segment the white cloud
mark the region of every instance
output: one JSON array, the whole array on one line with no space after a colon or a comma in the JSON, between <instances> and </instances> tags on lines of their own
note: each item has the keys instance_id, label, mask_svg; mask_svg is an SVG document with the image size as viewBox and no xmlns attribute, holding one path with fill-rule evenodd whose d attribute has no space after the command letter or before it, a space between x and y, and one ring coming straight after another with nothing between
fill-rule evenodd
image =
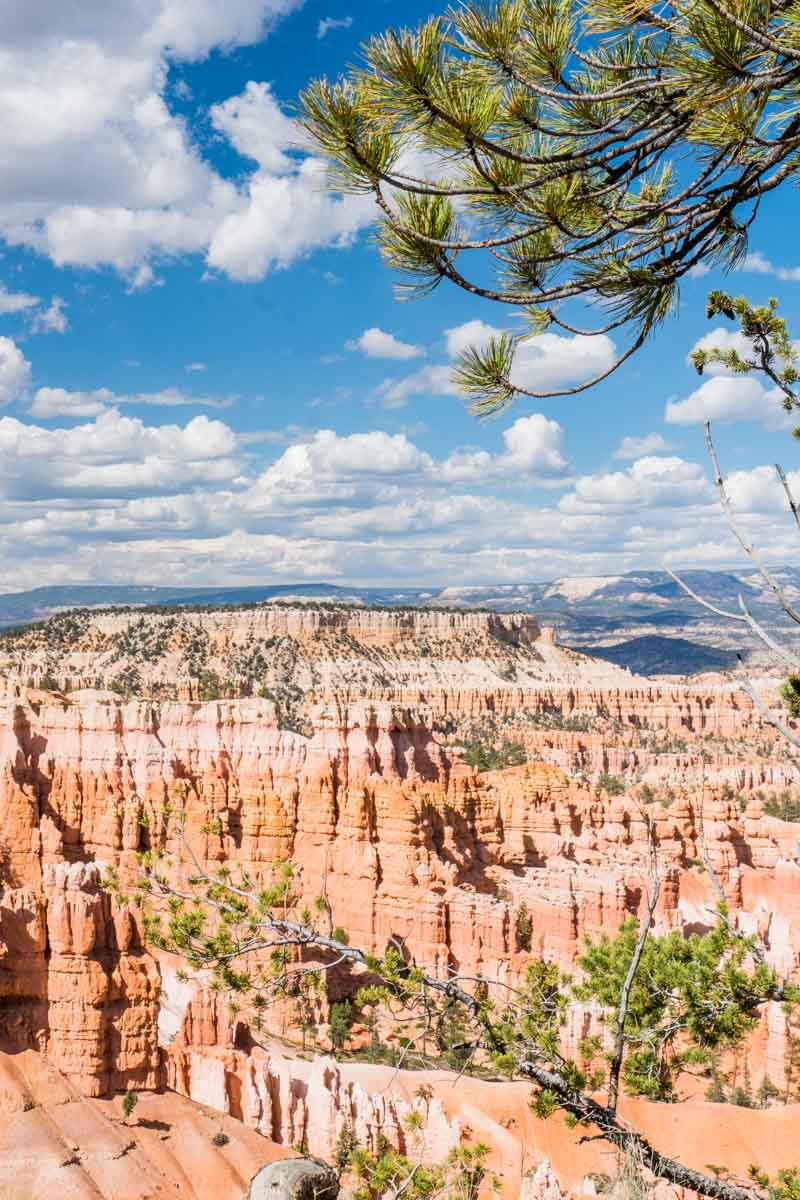
<instances>
[{"instance_id":1,"label":"white cloud","mask_svg":"<svg viewBox=\"0 0 800 1200\"><path fill-rule=\"evenodd\" d=\"M151 407L204 407L222 409L230 407L234 398L216 398L191 396L174 387L166 388L154 393L136 393L128 395L119 395L106 388L87 391L69 391L63 388L41 387L34 394L30 409L31 415L39 419L53 419L61 417L93 417L122 405L139 405Z\"/></svg>"},{"instance_id":2,"label":"white cloud","mask_svg":"<svg viewBox=\"0 0 800 1200\"><path fill-rule=\"evenodd\" d=\"M443 366L428 366L400 380L386 379L375 389L375 394L380 398L385 409L398 409L406 406L410 397L417 395L460 395L454 382L452 368L448 365Z\"/></svg>"},{"instance_id":3,"label":"white cloud","mask_svg":"<svg viewBox=\"0 0 800 1200\"><path fill-rule=\"evenodd\" d=\"M284 268L315 250L325 246L344 247L351 244L357 233L372 222L374 215L372 201L365 196L338 198L327 193L327 169L321 160L309 158L300 162L291 174L277 177L260 170L249 180L243 202L219 223L211 238L207 256L209 264L239 281L256 281L270 270Z\"/></svg>"},{"instance_id":4,"label":"white cloud","mask_svg":"<svg viewBox=\"0 0 800 1200\"><path fill-rule=\"evenodd\" d=\"M319 430L310 441L290 446L257 480L245 501L248 507L272 506L278 503L326 503L331 494L354 497L358 487L366 481L389 477L417 475L432 467L431 457L421 451L403 434L391 435L381 431L340 436L332 430Z\"/></svg>"},{"instance_id":5,"label":"white cloud","mask_svg":"<svg viewBox=\"0 0 800 1200\"><path fill-rule=\"evenodd\" d=\"M187 372L204 372L208 369L206 363L198 361L186 364L185 368Z\"/></svg>"},{"instance_id":6,"label":"white cloud","mask_svg":"<svg viewBox=\"0 0 800 1200\"><path fill-rule=\"evenodd\" d=\"M142 263L128 272L128 286L125 291L130 295L153 288L163 287L166 281L157 275L150 263Z\"/></svg>"},{"instance_id":7,"label":"white cloud","mask_svg":"<svg viewBox=\"0 0 800 1200\"><path fill-rule=\"evenodd\" d=\"M769 429L778 430L792 427L797 421L782 408L782 393L776 388L767 390L753 376L737 376L719 375L706 380L684 400L668 400L664 417L667 423L688 425L701 423L707 420L723 422L744 421L759 421Z\"/></svg>"},{"instance_id":8,"label":"white cloud","mask_svg":"<svg viewBox=\"0 0 800 1200\"><path fill-rule=\"evenodd\" d=\"M569 464L563 452L563 430L557 422L536 413L516 420L502 435L506 450L498 456L484 450L458 451L450 455L441 466L442 477L446 480L484 482L494 481L512 485L521 481L563 481L569 470Z\"/></svg>"},{"instance_id":9,"label":"white cloud","mask_svg":"<svg viewBox=\"0 0 800 1200\"><path fill-rule=\"evenodd\" d=\"M25 358L22 352L13 340L7 337L0 337L0 406L6 405L18 399L22 396L29 384L31 375L31 365Z\"/></svg>"},{"instance_id":10,"label":"white cloud","mask_svg":"<svg viewBox=\"0 0 800 1200\"><path fill-rule=\"evenodd\" d=\"M675 457L646 456L638 460L625 470L588 475L578 479L573 492L563 498L559 504L563 512L591 511L611 507L683 507L696 503L698 499L709 494L709 486L702 469L698 464Z\"/></svg>"},{"instance_id":11,"label":"white cloud","mask_svg":"<svg viewBox=\"0 0 800 1200\"><path fill-rule=\"evenodd\" d=\"M30 409L31 415L39 419L52 419L62 417L95 417L106 411L117 399L112 392L105 388L87 392L70 392L62 388L42 387L35 392Z\"/></svg>"},{"instance_id":12,"label":"white cloud","mask_svg":"<svg viewBox=\"0 0 800 1200\"><path fill-rule=\"evenodd\" d=\"M321 163L298 153L298 130L271 96L267 84L255 83L211 111L214 128L257 166L239 181L226 180L207 161L189 123L167 103L170 65L200 59L215 49L227 49L259 41L278 19L300 7L303 0L112 0L67 5L45 0L36 6L36 21L4 12L4 37L0 55L0 163L4 184L0 208L0 237L48 255L56 265L113 266L129 280L132 291L160 284L154 264L181 254L206 253L211 266L242 280L260 278L268 269L284 266L319 246L345 244L372 219L372 203L364 198L333 199L325 190Z\"/></svg>"},{"instance_id":13,"label":"white cloud","mask_svg":"<svg viewBox=\"0 0 800 1200\"><path fill-rule=\"evenodd\" d=\"M224 135L240 154L256 162L266 171L278 175L290 174L294 164L286 150L299 142L299 134L294 122L286 115L273 95L269 84L250 81L242 93L212 107L211 118L213 127Z\"/></svg>"},{"instance_id":14,"label":"white cloud","mask_svg":"<svg viewBox=\"0 0 800 1200\"><path fill-rule=\"evenodd\" d=\"M654 432L640 437L632 436L624 437L614 454L614 458L620 460L629 460L638 458L642 456L668 451L672 448L662 435Z\"/></svg>"},{"instance_id":15,"label":"white cloud","mask_svg":"<svg viewBox=\"0 0 800 1200\"><path fill-rule=\"evenodd\" d=\"M176 57L189 60L203 58L210 49L217 47L228 49L260 41L275 25L279 19L301 7L304 0L225 0L224 5L215 0L160 0L158 17L150 33L150 40L157 45L169 47Z\"/></svg>"},{"instance_id":16,"label":"white cloud","mask_svg":"<svg viewBox=\"0 0 800 1200\"><path fill-rule=\"evenodd\" d=\"M546 332L526 339L518 344L511 376L512 382L532 392L545 392L585 382L609 368L616 358L614 342L607 336L567 335ZM474 320L446 331L446 340L449 357L455 358L470 346L482 346L492 337L499 337L502 331L479 320Z\"/></svg>"},{"instance_id":17,"label":"white cloud","mask_svg":"<svg viewBox=\"0 0 800 1200\"><path fill-rule=\"evenodd\" d=\"M341 18L324 18L319 21L317 32L317 38L321 40L325 38L329 32L342 29L347 29L351 27L353 23L353 18L349 16Z\"/></svg>"},{"instance_id":18,"label":"white cloud","mask_svg":"<svg viewBox=\"0 0 800 1200\"><path fill-rule=\"evenodd\" d=\"M483 347L491 338L499 336L499 330L478 319L474 319L458 326L448 329L445 334L447 353L450 358L454 359L472 346Z\"/></svg>"},{"instance_id":19,"label":"white cloud","mask_svg":"<svg viewBox=\"0 0 800 1200\"><path fill-rule=\"evenodd\" d=\"M38 497L94 497L177 493L193 485L232 481L239 473L236 436L227 425L202 415L194 417L185 425L149 426L139 419L126 417L114 409L100 413L93 422L68 429L46 429L7 417L0 419L0 494L14 500Z\"/></svg>"},{"instance_id":20,"label":"white cloud","mask_svg":"<svg viewBox=\"0 0 800 1200\"><path fill-rule=\"evenodd\" d=\"M763 275L773 276L783 281L800 281L800 267L792 267L776 266L759 251L748 253L738 270Z\"/></svg>"},{"instance_id":21,"label":"white cloud","mask_svg":"<svg viewBox=\"0 0 800 1200\"><path fill-rule=\"evenodd\" d=\"M208 264L240 280L260 279L269 269L285 267L320 246L345 246L374 219L374 205L368 196L333 197L326 188L327 167L319 158L298 156L301 138L299 129L283 112L267 84L250 82L242 94L212 108L212 123L240 152L258 163L258 169L250 176L229 213L219 222L211 238L208 253Z\"/></svg>"},{"instance_id":22,"label":"white cloud","mask_svg":"<svg viewBox=\"0 0 800 1200\"><path fill-rule=\"evenodd\" d=\"M236 397L232 396L219 398L189 395L174 387L168 387L153 393L142 392L126 397L117 398L114 403L124 403L137 404L156 407L204 407L218 409L228 409L234 402Z\"/></svg>"},{"instance_id":23,"label":"white cloud","mask_svg":"<svg viewBox=\"0 0 800 1200\"><path fill-rule=\"evenodd\" d=\"M541 414L532 414L518 419L503 434L506 452L502 459L504 470L550 475L565 474L568 465L563 453L563 431L558 422L548 419Z\"/></svg>"},{"instance_id":24,"label":"white cloud","mask_svg":"<svg viewBox=\"0 0 800 1200\"><path fill-rule=\"evenodd\" d=\"M511 377L513 382L532 392L547 392L588 380L608 368L615 359L614 343L606 336L564 336L552 333L545 333L525 340L518 345ZM413 395L460 396L460 392L453 378L453 366L431 364L402 379L385 379L375 391L387 409L404 407ZM502 331L476 319L445 331L446 350L450 360L455 359L469 347L485 345L491 337L498 337Z\"/></svg>"},{"instance_id":25,"label":"white cloud","mask_svg":"<svg viewBox=\"0 0 800 1200\"><path fill-rule=\"evenodd\" d=\"M668 560L679 565L736 562L736 555L702 466L673 456L648 455L619 470L569 480L561 427L541 414L520 418L504 429L498 449L474 448L437 457L416 446L412 435L375 430L349 435L287 428L278 437L289 445L275 451L273 433L242 439L223 423L199 416L184 424L151 425L112 410L65 430L7 418L0 421L0 561L18 564L15 586L87 579L156 582L177 574L189 582L264 582L270 579L337 578L368 582L449 580L455 583L516 582L568 573L609 574ZM746 528L771 555L788 556L794 532L790 521L775 521L782 501L767 467L731 474L728 485ZM566 489L560 501L546 502L532 488L541 485Z\"/></svg>"},{"instance_id":26,"label":"white cloud","mask_svg":"<svg viewBox=\"0 0 800 1200\"><path fill-rule=\"evenodd\" d=\"M726 489L735 508L746 512L772 513L787 509L786 497L774 467L764 465L747 470L731 471L725 478ZM796 495L800 487L800 472L786 472L790 487Z\"/></svg>"},{"instance_id":27,"label":"white cloud","mask_svg":"<svg viewBox=\"0 0 800 1200\"><path fill-rule=\"evenodd\" d=\"M424 351L421 347L401 341L377 327L373 327L366 330L357 338L346 343L346 349L353 351L359 350L368 357L401 360L413 359L423 355Z\"/></svg>"},{"instance_id":28,"label":"white cloud","mask_svg":"<svg viewBox=\"0 0 800 1200\"><path fill-rule=\"evenodd\" d=\"M330 577L366 581L514 582L572 573L606 574L669 560L680 565L737 561L703 465L673 455L648 452L615 470L574 477L560 423L540 413L527 414L490 433L483 445L433 454L415 443L417 427L399 433L376 429L344 435L330 429L253 430L243 436L209 414L152 424L147 417L123 415L121 405L175 407L199 403L222 406L227 400L191 398L179 388L120 396L108 389L80 391L39 387L28 419L0 418L0 562L21 564L14 585L85 579L158 581L170 574L195 582L236 582ZM775 520L785 505L771 469L760 467L730 474L728 487L746 529L771 556L789 557L793 532L790 521ZM31 370L16 345L6 340L19 369L13 395L26 394ZM800 492L800 471L789 478Z\"/></svg>"},{"instance_id":29,"label":"white cloud","mask_svg":"<svg viewBox=\"0 0 800 1200\"><path fill-rule=\"evenodd\" d=\"M4 285L0 284L0 315L6 315L24 311L38 305L39 297L23 292L15 293L9 291Z\"/></svg>"},{"instance_id":30,"label":"white cloud","mask_svg":"<svg viewBox=\"0 0 800 1200\"><path fill-rule=\"evenodd\" d=\"M797 422L783 408L783 395L778 388L764 387L757 374L736 375L722 364L711 362L704 367L703 382L689 396L682 399L670 398L665 407L665 422L672 424L696 424L709 420L722 422L745 421L758 421L770 430L777 431L793 427ZM692 350L734 350L744 361L752 357L752 343L739 332L717 326L694 344ZM687 356L687 363L691 363L691 358Z\"/></svg>"},{"instance_id":31,"label":"white cloud","mask_svg":"<svg viewBox=\"0 0 800 1200\"><path fill-rule=\"evenodd\" d=\"M69 328L69 322L65 312L65 301L60 297L54 295L48 308L37 313L33 322L33 331L39 333L66 333Z\"/></svg>"},{"instance_id":32,"label":"white cloud","mask_svg":"<svg viewBox=\"0 0 800 1200\"><path fill-rule=\"evenodd\" d=\"M692 365L691 353L700 350L709 350L716 349L726 352L734 349L741 359L749 359L752 354L752 344L741 332L721 327L716 327L695 342L690 353L686 358L687 365ZM730 371L721 363L711 362L704 366L704 376L723 375L731 375Z\"/></svg>"}]
</instances>

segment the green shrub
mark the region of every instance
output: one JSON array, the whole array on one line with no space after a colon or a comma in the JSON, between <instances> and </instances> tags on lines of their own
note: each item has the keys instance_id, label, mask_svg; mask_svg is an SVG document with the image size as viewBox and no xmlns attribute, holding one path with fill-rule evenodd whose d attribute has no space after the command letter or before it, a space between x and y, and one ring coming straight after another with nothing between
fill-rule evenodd
<instances>
[{"instance_id":1,"label":"green shrub","mask_svg":"<svg viewBox=\"0 0 800 1200\"><path fill-rule=\"evenodd\" d=\"M784 680L780 688L780 694L791 716L795 718L800 718L800 676L791 675Z\"/></svg>"},{"instance_id":2,"label":"green shrub","mask_svg":"<svg viewBox=\"0 0 800 1200\"><path fill-rule=\"evenodd\" d=\"M755 1103L751 1094L743 1086L738 1086L732 1089L729 1098L729 1102L737 1106L747 1108L751 1108L755 1107Z\"/></svg>"},{"instance_id":3,"label":"green shrub","mask_svg":"<svg viewBox=\"0 0 800 1200\"><path fill-rule=\"evenodd\" d=\"M352 1003L348 1000L332 1003L330 1014L330 1041L334 1050L341 1050L350 1038L353 1019Z\"/></svg>"},{"instance_id":4,"label":"green shrub","mask_svg":"<svg viewBox=\"0 0 800 1200\"><path fill-rule=\"evenodd\" d=\"M788 822L800 822L800 800L793 798L790 792L785 790L779 794L773 793L765 799L765 811L767 815Z\"/></svg>"},{"instance_id":5,"label":"green shrub","mask_svg":"<svg viewBox=\"0 0 800 1200\"><path fill-rule=\"evenodd\" d=\"M498 747L483 739L476 739L467 745L465 759L468 764L479 771L497 770L524 764L526 760L525 748L521 743L504 740Z\"/></svg>"},{"instance_id":6,"label":"green shrub","mask_svg":"<svg viewBox=\"0 0 800 1200\"><path fill-rule=\"evenodd\" d=\"M530 951L532 942L532 918L529 909L523 900L516 914L515 929L516 945L518 951Z\"/></svg>"},{"instance_id":7,"label":"green shrub","mask_svg":"<svg viewBox=\"0 0 800 1200\"><path fill-rule=\"evenodd\" d=\"M122 1107L124 1119L127 1123L139 1101L138 1093L133 1089L128 1089L123 1098Z\"/></svg>"}]
</instances>

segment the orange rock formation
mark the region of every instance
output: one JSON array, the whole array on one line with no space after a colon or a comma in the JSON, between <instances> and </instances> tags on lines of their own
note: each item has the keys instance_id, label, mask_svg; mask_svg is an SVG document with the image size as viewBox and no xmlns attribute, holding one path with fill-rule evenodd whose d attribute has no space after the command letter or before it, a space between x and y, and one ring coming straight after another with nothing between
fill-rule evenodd
<instances>
[{"instance_id":1,"label":"orange rock formation","mask_svg":"<svg viewBox=\"0 0 800 1200\"><path fill-rule=\"evenodd\" d=\"M391 936L404 938L417 958L433 967L513 981L529 954L517 945L514 921L523 901L533 917L532 952L572 966L585 937L616 930L624 917L641 910L648 869L648 848L639 806L629 796L611 796L542 762L477 776L452 750L439 728L456 705L470 707L479 693L430 696L414 709L380 701L346 705L329 699L311 710L311 738L279 728L273 704L257 699L191 704L82 698L75 703L10 685L0 705L0 828L5 884L0 901L0 1035L10 1045L44 1051L72 1085L89 1097L128 1087L155 1088L166 1080L174 1090L224 1109L287 1145L302 1131L327 1147L346 1111L367 1131L401 1127L411 1083L376 1106L356 1068L295 1064L242 1047L197 998L172 1049L160 1058L155 1033L163 984L175 1029L190 993L176 1000L174 982L143 949L135 916L115 907L99 886L104 863L133 878L138 850L155 845L178 849L178 812L186 811L186 835L205 863L238 863L266 879L276 859L292 859L301 893L310 900L324 887L336 924L347 928L354 944L382 950ZM708 926L716 899L704 861L712 864L740 928L761 932L770 958L783 972L796 972L800 955L800 873L796 827L765 816L761 801L701 788L681 791L670 808L652 805L665 884L656 920L659 928ZM623 690L538 692L536 704L616 713L623 725L635 718L662 730L762 731L750 707L726 692L709 697L678 689L627 687ZM750 1057L752 1086L766 1073L779 1088L786 1086L786 1028L778 1011L769 1013ZM443 1146L467 1123L478 1131L488 1121L481 1086L470 1084L469 1117L440 1092L430 1137ZM481 711L500 703L520 719L511 690L480 694ZM554 1165L563 1186L574 1187L567 1158ZM555 1162L543 1132L527 1144ZM511 1125L492 1142L500 1157L510 1136ZM520 1123L523 1104L515 1100L507 1119Z\"/></svg>"}]
</instances>

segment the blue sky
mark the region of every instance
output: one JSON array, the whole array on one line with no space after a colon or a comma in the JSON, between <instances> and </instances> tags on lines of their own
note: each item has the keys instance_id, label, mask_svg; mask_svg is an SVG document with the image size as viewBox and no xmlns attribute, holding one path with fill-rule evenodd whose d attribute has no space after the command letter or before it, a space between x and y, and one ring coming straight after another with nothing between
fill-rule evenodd
<instances>
[{"instance_id":1,"label":"blue sky","mask_svg":"<svg viewBox=\"0 0 800 1200\"><path fill-rule=\"evenodd\" d=\"M574 574L615 574L641 566L735 564L740 560L718 516L703 457L701 419L713 416L735 503L775 560L793 558L794 546L769 465L779 458L792 473L799 457L778 403L753 380L698 379L685 361L691 347L710 332L703 305L714 274L685 281L679 314L631 364L588 394L521 405L483 425L469 415L449 384L449 362L459 347L506 323L506 314L451 288L420 302L400 303L370 241L370 204L325 194L320 163L297 151L289 107L306 80L354 62L362 39L394 22L412 23L436 10L436 3L333 0L88 0L72 6L41 0L27 12L5 3L0 89L0 154L4 183L0 207L0 588L9 591L53 582L246 583L325 579L337 582L429 584L511 582ZM763 207L746 267L724 285L759 300L776 293L794 328L800 330L800 253L793 235L796 192L788 189ZM601 340L581 344L549 334L522 356L526 380L570 383L606 364L614 348Z\"/></svg>"}]
</instances>

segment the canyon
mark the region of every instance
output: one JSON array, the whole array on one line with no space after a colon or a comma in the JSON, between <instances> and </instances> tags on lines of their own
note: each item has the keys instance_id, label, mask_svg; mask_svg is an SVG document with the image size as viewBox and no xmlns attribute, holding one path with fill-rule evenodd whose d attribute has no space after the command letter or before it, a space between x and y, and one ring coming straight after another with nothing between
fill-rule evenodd
<instances>
[{"instance_id":1,"label":"canyon","mask_svg":"<svg viewBox=\"0 0 800 1200\"><path fill-rule=\"evenodd\" d=\"M529 1111L525 1084L455 1079L450 1071L414 1072L328 1054L328 1004L351 994L358 982L343 974L316 1014L311 1048L303 1051L286 1006L260 1040L199 982L184 981L173 960L145 946L137 909L114 901L103 881L112 866L127 887L137 880L139 852L158 846L178 865L186 840L205 868L244 868L258 884L273 879L276 862L291 862L299 904L322 895L352 944L380 953L395 938L427 967L514 984L534 954L572 971L585 943L642 911L651 868L642 805L653 820L663 883L655 930L709 928L720 885L737 930L760 935L770 962L793 979L800 969L800 826L773 814L798 794L797 767L748 698L727 678L688 685L649 680L564 648L528 614L366 611L274 605L238 613L71 613L4 644L0 688L0 944L0 1069L15 1081L0 1089L0 1129L47 1106L19 1083L21 1064L42 1063L93 1129L129 1087L191 1129L219 1111L248 1170L299 1145L330 1159L343 1123L351 1122L363 1144L404 1143L407 1113L424 1108L426 1154L439 1157L466 1136L487 1141L506 1196L540 1200L593 1193L592 1177L608 1172L607 1154L595 1145L578 1149L560 1119L542 1123ZM724 1120L727 1162L743 1173L755 1159L771 1169L792 1164L789 1131L798 1118L797 1032L774 1004L743 1052L725 1068L754 1094L767 1078L782 1100L759 1112L704 1101L706 1082L687 1087L690 1099L676 1107L629 1101L627 1110L666 1148L685 1144L697 1167L720 1159L713 1129ZM480 752L515 747L515 764L479 770ZM175 1195L190 1197L175 1157L162 1167ZM592 1010L576 1008L570 1017L576 1040L593 1024ZM107 685L136 670L141 694L125 695ZM200 700L209 673L236 694ZM517 931L522 908L530 915L530 938L521 946ZM141 1144L134 1125L135 1153L150 1161L157 1149ZM86 1195L121 1195L95 1179Z\"/></svg>"}]
</instances>

